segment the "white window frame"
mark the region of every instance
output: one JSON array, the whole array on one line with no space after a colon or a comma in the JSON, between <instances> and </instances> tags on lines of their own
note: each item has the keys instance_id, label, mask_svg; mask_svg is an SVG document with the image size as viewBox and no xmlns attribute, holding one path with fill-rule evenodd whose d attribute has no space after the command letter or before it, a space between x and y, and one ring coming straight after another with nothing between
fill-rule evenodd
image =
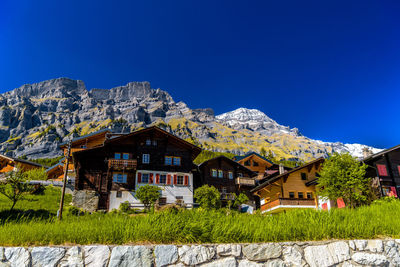
<instances>
[{"instance_id":1,"label":"white window frame","mask_svg":"<svg viewBox=\"0 0 400 267\"><path fill-rule=\"evenodd\" d=\"M159 181L160 184L166 184L167 180L167 174L160 174ZM162 177L163 175L165 179L163 183L162 181Z\"/></svg>"},{"instance_id":2,"label":"white window frame","mask_svg":"<svg viewBox=\"0 0 400 267\"><path fill-rule=\"evenodd\" d=\"M184 185L184 175L177 175L177 183L175 184L180 185ZM181 183L179 182L181 178L182 182Z\"/></svg>"},{"instance_id":3,"label":"white window frame","mask_svg":"<svg viewBox=\"0 0 400 267\"><path fill-rule=\"evenodd\" d=\"M150 162L150 154L142 154L142 164L149 164Z\"/></svg>"},{"instance_id":4,"label":"white window frame","mask_svg":"<svg viewBox=\"0 0 400 267\"><path fill-rule=\"evenodd\" d=\"M223 178L224 175L222 174L224 173L223 170L218 170L218 178Z\"/></svg>"},{"instance_id":5,"label":"white window frame","mask_svg":"<svg viewBox=\"0 0 400 267\"><path fill-rule=\"evenodd\" d=\"M229 180L230 178L232 181L233 177L233 173L234 172L230 171L228 173Z\"/></svg>"},{"instance_id":6,"label":"white window frame","mask_svg":"<svg viewBox=\"0 0 400 267\"><path fill-rule=\"evenodd\" d=\"M218 176L218 171L215 169L211 169L211 176L215 178L219 177Z\"/></svg>"}]
</instances>

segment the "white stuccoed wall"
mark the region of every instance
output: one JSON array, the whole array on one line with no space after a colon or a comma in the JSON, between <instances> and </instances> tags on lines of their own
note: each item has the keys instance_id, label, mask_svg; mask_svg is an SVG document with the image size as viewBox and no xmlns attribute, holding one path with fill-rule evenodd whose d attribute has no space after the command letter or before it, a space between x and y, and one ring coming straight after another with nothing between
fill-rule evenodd
<instances>
[{"instance_id":1,"label":"white stuccoed wall","mask_svg":"<svg viewBox=\"0 0 400 267\"><path fill-rule=\"evenodd\" d=\"M184 203L190 207L193 205L193 175L190 173L177 173L157 171L141 170L137 170L136 175L135 181L135 185L136 191L139 187L150 184L148 183L138 183L137 172L144 173L153 173L153 184L151 184L159 187L161 191L162 197L167 197L167 204L171 204L176 202L176 196L182 196ZM111 191L109 196L110 200L109 207L109 211L115 209L119 209L120 204L127 201L135 206L143 207L140 201L135 197L135 193L130 191L122 191L122 197L117 199L116 195L117 191ZM187 186L181 185L165 185L155 184L155 178L157 173L161 175L162 174L168 175L169 174L173 177L174 174L181 175L185 176L186 174L189 178L189 183Z\"/></svg>"}]
</instances>

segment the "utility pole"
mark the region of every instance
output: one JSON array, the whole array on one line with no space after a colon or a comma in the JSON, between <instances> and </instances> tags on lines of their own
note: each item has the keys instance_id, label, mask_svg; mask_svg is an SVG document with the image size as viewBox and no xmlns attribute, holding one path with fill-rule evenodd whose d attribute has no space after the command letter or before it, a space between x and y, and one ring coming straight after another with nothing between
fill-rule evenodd
<instances>
[{"instance_id":1,"label":"utility pole","mask_svg":"<svg viewBox=\"0 0 400 267\"><path fill-rule=\"evenodd\" d=\"M65 194L67 179L69 164L69 162L71 150L71 141L69 141L68 144L68 148L66 158L66 167L64 171L64 175L62 191L61 196L60 205L58 213L58 220L62 220L62 216L64 201Z\"/></svg>"}]
</instances>

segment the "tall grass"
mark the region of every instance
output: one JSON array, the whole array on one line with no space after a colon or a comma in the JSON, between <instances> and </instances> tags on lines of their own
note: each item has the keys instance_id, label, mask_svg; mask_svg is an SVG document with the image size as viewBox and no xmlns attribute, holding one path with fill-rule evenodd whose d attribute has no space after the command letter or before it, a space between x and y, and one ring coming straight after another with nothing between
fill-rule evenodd
<instances>
[{"instance_id":1,"label":"tall grass","mask_svg":"<svg viewBox=\"0 0 400 267\"><path fill-rule=\"evenodd\" d=\"M67 217L60 223L53 218L48 220L38 219L5 222L0 228L0 245L6 245L91 244L99 243L106 244L153 243L212 243L245 242L297 241L333 239L341 239L389 237L400 238L400 202L396 202L378 204L353 210L347 209L336 209L329 211L300 210L273 216L257 214L253 215L233 213L228 216L225 211L188 210L176 212L167 211L147 215L101 214L86 215L78 217Z\"/></svg>"}]
</instances>

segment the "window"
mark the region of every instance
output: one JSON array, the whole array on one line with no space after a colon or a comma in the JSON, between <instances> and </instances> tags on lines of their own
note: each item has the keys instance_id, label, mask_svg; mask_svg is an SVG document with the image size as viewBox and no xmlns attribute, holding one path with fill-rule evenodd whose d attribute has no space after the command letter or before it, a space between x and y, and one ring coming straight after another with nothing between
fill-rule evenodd
<instances>
[{"instance_id":1,"label":"window","mask_svg":"<svg viewBox=\"0 0 400 267\"><path fill-rule=\"evenodd\" d=\"M254 161L253 162L253 166L259 166L258 162Z\"/></svg>"},{"instance_id":2,"label":"window","mask_svg":"<svg viewBox=\"0 0 400 267\"><path fill-rule=\"evenodd\" d=\"M145 164L149 164L150 162L150 155L148 154L143 154L142 157L142 163Z\"/></svg>"},{"instance_id":3,"label":"window","mask_svg":"<svg viewBox=\"0 0 400 267\"><path fill-rule=\"evenodd\" d=\"M379 176L388 176L387 169L386 170L386 165L380 164L375 165L377 166Z\"/></svg>"},{"instance_id":4,"label":"window","mask_svg":"<svg viewBox=\"0 0 400 267\"><path fill-rule=\"evenodd\" d=\"M227 192L227 188L226 187L222 187L221 192L224 194L228 193Z\"/></svg>"},{"instance_id":5,"label":"window","mask_svg":"<svg viewBox=\"0 0 400 267\"><path fill-rule=\"evenodd\" d=\"M116 197L119 198L123 197L122 196L122 191L117 191L116 193Z\"/></svg>"},{"instance_id":6,"label":"window","mask_svg":"<svg viewBox=\"0 0 400 267\"><path fill-rule=\"evenodd\" d=\"M178 166L182 165L181 164L181 158L179 157L174 157L173 160L173 165Z\"/></svg>"},{"instance_id":7,"label":"window","mask_svg":"<svg viewBox=\"0 0 400 267\"><path fill-rule=\"evenodd\" d=\"M293 192L289 192L289 198L295 198L295 193Z\"/></svg>"},{"instance_id":8,"label":"window","mask_svg":"<svg viewBox=\"0 0 400 267\"><path fill-rule=\"evenodd\" d=\"M307 199L312 199L313 197L312 192L307 192Z\"/></svg>"},{"instance_id":9,"label":"window","mask_svg":"<svg viewBox=\"0 0 400 267\"><path fill-rule=\"evenodd\" d=\"M180 175L178 175L177 178L177 184L179 185L183 185L184 183L184 176Z\"/></svg>"},{"instance_id":10,"label":"window","mask_svg":"<svg viewBox=\"0 0 400 267\"><path fill-rule=\"evenodd\" d=\"M124 160L128 160L129 158L129 153L124 153L123 152L122 157Z\"/></svg>"},{"instance_id":11,"label":"window","mask_svg":"<svg viewBox=\"0 0 400 267\"><path fill-rule=\"evenodd\" d=\"M305 173L301 173L301 179L303 180L307 180L307 174Z\"/></svg>"},{"instance_id":12,"label":"window","mask_svg":"<svg viewBox=\"0 0 400 267\"><path fill-rule=\"evenodd\" d=\"M144 173L142 174L141 183L149 183L149 174L148 173Z\"/></svg>"},{"instance_id":13,"label":"window","mask_svg":"<svg viewBox=\"0 0 400 267\"><path fill-rule=\"evenodd\" d=\"M161 173L159 183L162 184L166 184L166 180L167 176L168 175L162 174Z\"/></svg>"},{"instance_id":14,"label":"window","mask_svg":"<svg viewBox=\"0 0 400 267\"><path fill-rule=\"evenodd\" d=\"M120 183L127 183L127 174L118 173L114 173L113 176L113 182Z\"/></svg>"},{"instance_id":15,"label":"window","mask_svg":"<svg viewBox=\"0 0 400 267\"><path fill-rule=\"evenodd\" d=\"M222 170L218 170L218 176L219 178L223 178L223 171Z\"/></svg>"},{"instance_id":16,"label":"window","mask_svg":"<svg viewBox=\"0 0 400 267\"><path fill-rule=\"evenodd\" d=\"M165 165L172 165L172 157L170 156L165 156Z\"/></svg>"},{"instance_id":17,"label":"window","mask_svg":"<svg viewBox=\"0 0 400 267\"><path fill-rule=\"evenodd\" d=\"M243 174L242 173L238 173L238 177L243 177Z\"/></svg>"},{"instance_id":18,"label":"window","mask_svg":"<svg viewBox=\"0 0 400 267\"><path fill-rule=\"evenodd\" d=\"M217 170L216 169L212 169L211 171L212 177L217 177Z\"/></svg>"},{"instance_id":19,"label":"window","mask_svg":"<svg viewBox=\"0 0 400 267\"><path fill-rule=\"evenodd\" d=\"M244 165L246 166L250 166L250 161L248 160L249 161L245 161Z\"/></svg>"},{"instance_id":20,"label":"window","mask_svg":"<svg viewBox=\"0 0 400 267\"><path fill-rule=\"evenodd\" d=\"M157 146L157 141L155 140L152 141L153 146Z\"/></svg>"},{"instance_id":21,"label":"window","mask_svg":"<svg viewBox=\"0 0 400 267\"><path fill-rule=\"evenodd\" d=\"M298 192L298 197L299 199L303 199L304 197L304 196L303 192Z\"/></svg>"},{"instance_id":22,"label":"window","mask_svg":"<svg viewBox=\"0 0 400 267\"><path fill-rule=\"evenodd\" d=\"M121 159L121 154L119 153L115 153L114 155L114 159Z\"/></svg>"},{"instance_id":23,"label":"window","mask_svg":"<svg viewBox=\"0 0 400 267\"><path fill-rule=\"evenodd\" d=\"M85 145L81 145L80 148L86 149L88 147Z\"/></svg>"},{"instance_id":24,"label":"window","mask_svg":"<svg viewBox=\"0 0 400 267\"><path fill-rule=\"evenodd\" d=\"M175 196L176 200L183 200L183 196L176 196L176 198Z\"/></svg>"},{"instance_id":25,"label":"window","mask_svg":"<svg viewBox=\"0 0 400 267\"><path fill-rule=\"evenodd\" d=\"M147 139L146 141L146 145L150 146L152 143L151 139Z\"/></svg>"},{"instance_id":26,"label":"window","mask_svg":"<svg viewBox=\"0 0 400 267\"><path fill-rule=\"evenodd\" d=\"M228 175L229 179L233 179L233 172L228 172Z\"/></svg>"}]
</instances>

